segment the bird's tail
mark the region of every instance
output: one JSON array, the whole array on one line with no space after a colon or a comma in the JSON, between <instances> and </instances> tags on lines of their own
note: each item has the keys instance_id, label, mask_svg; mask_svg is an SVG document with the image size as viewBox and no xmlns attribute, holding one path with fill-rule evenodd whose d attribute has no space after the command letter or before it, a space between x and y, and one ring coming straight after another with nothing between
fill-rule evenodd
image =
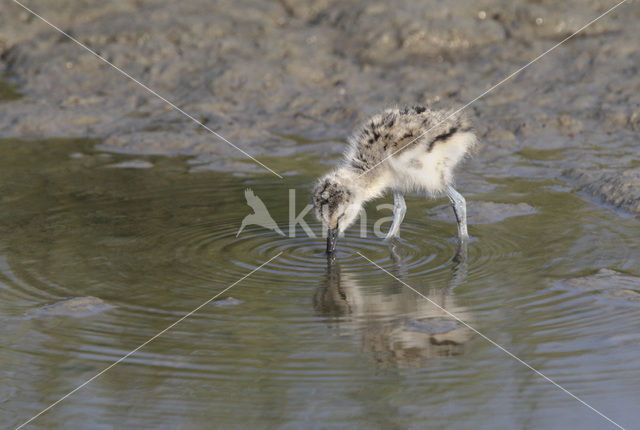
<instances>
[{"instance_id":1,"label":"bird's tail","mask_svg":"<svg viewBox=\"0 0 640 430\"><path fill-rule=\"evenodd\" d=\"M277 224L274 224L274 230L279 234L282 236L286 236L282 231Z\"/></svg>"}]
</instances>

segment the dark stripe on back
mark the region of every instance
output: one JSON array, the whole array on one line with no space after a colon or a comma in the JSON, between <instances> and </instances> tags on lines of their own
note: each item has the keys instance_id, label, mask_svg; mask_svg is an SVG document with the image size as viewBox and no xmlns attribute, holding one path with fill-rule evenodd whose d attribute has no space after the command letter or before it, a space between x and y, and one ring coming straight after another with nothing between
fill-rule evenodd
<instances>
[{"instance_id":1,"label":"dark stripe on back","mask_svg":"<svg viewBox=\"0 0 640 430\"><path fill-rule=\"evenodd\" d=\"M443 141L448 139L449 138L458 131L458 127L452 127L450 130L442 134L435 137L430 143L428 148L428 152L431 152L435 143L439 141Z\"/></svg>"}]
</instances>

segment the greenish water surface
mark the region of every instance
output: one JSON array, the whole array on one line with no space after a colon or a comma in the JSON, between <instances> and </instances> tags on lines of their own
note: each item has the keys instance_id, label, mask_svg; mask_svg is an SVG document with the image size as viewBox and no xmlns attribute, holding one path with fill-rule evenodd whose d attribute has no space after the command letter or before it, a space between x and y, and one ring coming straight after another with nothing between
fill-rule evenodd
<instances>
[{"instance_id":1,"label":"greenish water surface","mask_svg":"<svg viewBox=\"0 0 640 430\"><path fill-rule=\"evenodd\" d=\"M611 428L611 424L429 302L428 297L620 424L631 429L637 423L640 394L640 260L638 220L618 216L572 192L559 179L485 178L493 187L466 193L470 210L487 202L530 205L535 212L491 222L471 223L469 257L465 264L453 264L455 223L432 216L445 201L411 196L400 242L390 247L372 234L362 238L356 225L339 244L338 263L329 266L323 255L323 239L308 237L299 225L293 238L288 224L290 188L296 191L296 214L308 203L311 182L325 167L310 156L279 160L279 170L297 172L281 181L268 176L241 176L204 170L191 173L188 159L115 155L94 150L96 142L79 140L22 141L4 140L0 142L0 408L2 428L16 427L281 251L279 257L176 326L33 421L27 428L238 428L378 428L382 429ZM252 211L244 199L247 187L260 197L287 237L252 224L236 237L242 219ZM359 256L359 251L420 292L422 297ZM379 217L374 208L388 198L369 204L368 232ZM305 218L317 235L321 229L310 214ZM95 296L87 308L68 305ZM538 163L545 158L536 153L530 158Z\"/></svg>"}]
</instances>

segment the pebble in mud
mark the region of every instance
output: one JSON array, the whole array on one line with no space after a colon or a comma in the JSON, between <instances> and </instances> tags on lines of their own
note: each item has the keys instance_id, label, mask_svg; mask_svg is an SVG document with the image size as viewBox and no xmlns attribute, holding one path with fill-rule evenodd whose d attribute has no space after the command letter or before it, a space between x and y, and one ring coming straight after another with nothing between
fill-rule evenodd
<instances>
[{"instance_id":1,"label":"pebble in mud","mask_svg":"<svg viewBox=\"0 0 640 430\"><path fill-rule=\"evenodd\" d=\"M130 160L107 166L106 167L113 168L117 168L138 169L146 169L151 168L155 165L147 161L143 160Z\"/></svg>"},{"instance_id":2,"label":"pebble in mud","mask_svg":"<svg viewBox=\"0 0 640 430\"><path fill-rule=\"evenodd\" d=\"M91 296L85 297L76 297L64 300L51 304L45 305L39 308L30 310L25 315L29 317L52 316L64 316L81 317L93 315L114 307L99 298Z\"/></svg>"}]
</instances>

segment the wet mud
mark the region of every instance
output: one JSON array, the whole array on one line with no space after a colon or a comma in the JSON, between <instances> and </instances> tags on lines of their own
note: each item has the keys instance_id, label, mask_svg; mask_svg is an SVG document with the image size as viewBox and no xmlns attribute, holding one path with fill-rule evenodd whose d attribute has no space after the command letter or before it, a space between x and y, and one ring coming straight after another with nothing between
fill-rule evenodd
<instances>
[{"instance_id":1,"label":"wet mud","mask_svg":"<svg viewBox=\"0 0 640 430\"><path fill-rule=\"evenodd\" d=\"M323 1L285 0L269 2L195 0L186 4L167 1L94 2L29 2L35 11L205 124L257 158L319 152L325 162L342 151L341 142L365 117L385 106L401 103L426 103L439 107L460 107L615 4L610 1L531 2L498 0L443 2ZM633 214L640 214L636 164L640 121L640 80L637 24L640 10L631 0L468 108L483 144L461 186L467 190L487 187L489 177L565 178L570 186L596 196L596 200ZM0 17L0 70L23 97L0 103L0 136L25 138L94 137L102 139L101 148L129 154L192 155L194 168L246 172L265 172L258 165L15 4L4 3Z\"/></svg>"}]
</instances>

